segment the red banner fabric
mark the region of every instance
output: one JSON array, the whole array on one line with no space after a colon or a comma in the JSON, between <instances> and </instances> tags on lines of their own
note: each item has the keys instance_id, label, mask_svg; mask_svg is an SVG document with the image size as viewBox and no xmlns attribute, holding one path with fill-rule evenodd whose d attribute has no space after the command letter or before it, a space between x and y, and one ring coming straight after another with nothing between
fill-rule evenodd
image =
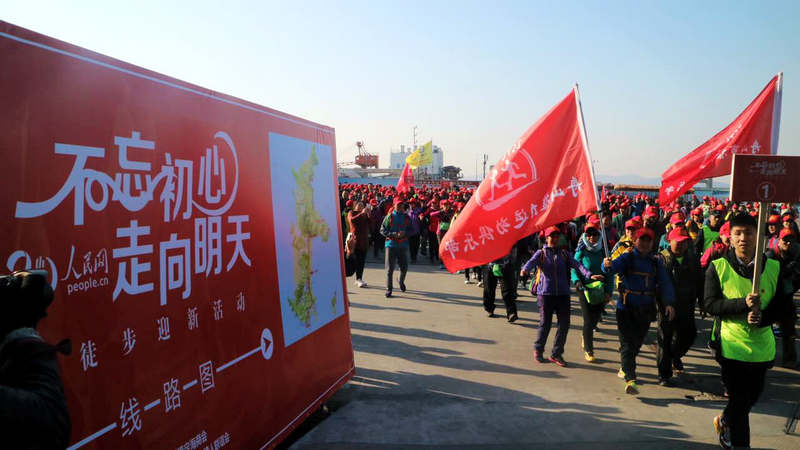
<instances>
[{"instance_id":1,"label":"red banner fabric","mask_svg":"<svg viewBox=\"0 0 800 450\"><path fill-rule=\"evenodd\" d=\"M597 195L588 151L582 131L582 117L576 88L527 130L484 179L443 238L438 254L450 272L483 264L505 256L517 241L542 229L597 209Z\"/></svg>"},{"instance_id":2,"label":"red banner fabric","mask_svg":"<svg viewBox=\"0 0 800 450\"><path fill-rule=\"evenodd\" d=\"M37 267L50 271L56 298L38 330L51 343L71 338L73 355L59 358L72 423L71 448L257 448L274 446L353 374L353 353L349 326L336 181L334 129L192 85L0 22L0 136L5 180L0 200L3 215L0 260L8 271Z\"/></svg>"},{"instance_id":3,"label":"red banner fabric","mask_svg":"<svg viewBox=\"0 0 800 450\"><path fill-rule=\"evenodd\" d=\"M772 153L773 115L779 76L775 76L761 92L733 122L710 139L679 160L662 174L662 183L659 195L659 203L664 208L703 179L727 175L731 172L732 155L737 153L767 155Z\"/></svg>"},{"instance_id":4,"label":"red banner fabric","mask_svg":"<svg viewBox=\"0 0 800 450\"><path fill-rule=\"evenodd\" d=\"M398 192L408 192L410 188L414 186L414 179L413 172L408 163L406 163L397 184L396 188Z\"/></svg>"}]
</instances>

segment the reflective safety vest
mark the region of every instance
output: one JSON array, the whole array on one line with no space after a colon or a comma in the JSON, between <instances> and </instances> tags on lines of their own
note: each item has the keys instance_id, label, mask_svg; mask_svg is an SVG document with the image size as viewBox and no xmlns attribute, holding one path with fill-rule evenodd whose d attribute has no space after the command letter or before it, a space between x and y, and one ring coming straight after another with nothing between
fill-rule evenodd
<instances>
[{"instance_id":1,"label":"reflective safety vest","mask_svg":"<svg viewBox=\"0 0 800 450\"><path fill-rule=\"evenodd\" d=\"M722 319L719 333L722 356L729 359L747 362L768 362L774 360L776 344L771 326L755 327L747 323L746 317ZM726 258L719 258L713 262L719 278L723 294L726 299L745 298L752 290L752 280L742 277L735 271ZM760 287L761 309L766 309L776 292L780 267L778 261L771 259L766 259L765 267L761 278ZM717 322L715 321L712 339L716 339Z\"/></svg>"},{"instance_id":2,"label":"reflective safety vest","mask_svg":"<svg viewBox=\"0 0 800 450\"><path fill-rule=\"evenodd\" d=\"M704 245L703 249L704 253L714 242L720 235L720 231L714 231L708 226L703 226Z\"/></svg>"}]
</instances>

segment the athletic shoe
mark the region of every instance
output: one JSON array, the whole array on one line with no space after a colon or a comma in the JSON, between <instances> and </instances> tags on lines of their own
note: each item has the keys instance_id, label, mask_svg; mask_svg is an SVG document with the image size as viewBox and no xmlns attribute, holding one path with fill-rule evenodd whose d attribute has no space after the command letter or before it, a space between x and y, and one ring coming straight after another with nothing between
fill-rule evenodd
<instances>
[{"instance_id":1,"label":"athletic shoe","mask_svg":"<svg viewBox=\"0 0 800 450\"><path fill-rule=\"evenodd\" d=\"M617 374L618 378L620 378L624 379L625 378L625 374L622 368L620 368Z\"/></svg>"},{"instance_id":2,"label":"athletic shoe","mask_svg":"<svg viewBox=\"0 0 800 450\"><path fill-rule=\"evenodd\" d=\"M552 362L561 367L566 367L567 365L566 361L560 356L551 356L547 359Z\"/></svg>"},{"instance_id":3,"label":"athletic shoe","mask_svg":"<svg viewBox=\"0 0 800 450\"><path fill-rule=\"evenodd\" d=\"M492 310L491 312L487 312L488 317L491 318L495 317L494 313Z\"/></svg>"},{"instance_id":4,"label":"athletic shoe","mask_svg":"<svg viewBox=\"0 0 800 450\"><path fill-rule=\"evenodd\" d=\"M484 285L483 281L479 281L477 284L477 288L478 286L479 288L484 286Z\"/></svg>"},{"instance_id":5,"label":"athletic shoe","mask_svg":"<svg viewBox=\"0 0 800 450\"><path fill-rule=\"evenodd\" d=\"M440 264L439 269L445 269L445 266L442 264Z\"/></svg>"},{"instance_id":6,"label":"athletic shoe","mask_svg":"<svg viewBox=\"0 0 800 450\"><path fill-rule=\"evenodd\" d=\"M539 350L534 350L534 358L537 362L542 363L544 363L545 360L543 358L541 352L537 351Z\"/></svg>"},{"instance_id":7,"label":"athletic shoe","mask_svg":"<svg viewBox=\"0 0 800 450\"><path fill-rule=\"evenodd\" d=\"M673 384L669 378L659 378L658 384L663 387L671 387Z\"/></svg>"},{"instance_id":8,"label":"athletic shoe","mask_svg":"<svg viewBox=\"0 0 800 450\"><path fill-rule=\"evenodd\" d=\"M720 414L714 418L713 423L716 433L718 434L719 442L722 448L727 449L731 449L732 445L730 435L730 430L722 414Z\"/></svg>"},{"instance_id":9,"label":"athletic shoe","mask_svg":"<svg viewBox=\"0 0 800 450\"><path fill-rule=\"evenodd\" d=\"M509 315L507 319L509 323L511 323L515 322L518 318L518 314L515 312Z\"/></svg>"},{"instance_id":10,"label":"athletic shoe","mask_svg":"<svg viewBox=\"0 0 800 450\"><path fill-rule=\"evenodd\" d=\"M405 282L399 282L399 286L402 292L406 292L406 287L404 283Z\"/></svg>"},{"instance_id":11,"label":"athletic shoe","mask_svg":"<svg viewBox=\"0 0 800 450\"><path fill-rule=\"evenodd\" d=\"M467 279L463 282L466 284L470 284L474 283L469 279Z\"/></svg>"},{"instance_id":12,"label":"athletic shoe","mask_svg":"<svg viewBox=\"0 0 800 450\"><path fill-rule=\"evenodd\" d=\"M366 287L367 284L361 280L356 280L356 286L360 288L362 288Z\"/></svg>"},{"instance_id":13,"label":"athletic shoe","mask_svg":"<svg viewBox=\"0 0 800 450\"><path fill-rule=\"evenodd\" d=\"M673 360L672 366L677 376L678 375L682 375L684 372L684 367L682 362L680 359L677 359Z\"/></svg>"},{"instance_id":14,"label":"athletic shoe","mask_svg":"<svg viewBox=\"0 0 800 450\"><path fill-rule=\"evenodd\" d=\"M637 384L635 380L631 380L626 382L625 391L625 393L632 395L636 395L639 394L639 389Z\"/></svg>"},{"instance_id":15,"label":"athletic shoe","mask_svg":"<svg viewBox=\"0 0 800 450\"><path fill-rule=\"evenodd\" d=\"M392 297L392 292L391 290L387 290L385 293L385 297L388 297L386 298Z\"/></svg>"},{"instance_id":16,"label":"athletic shoe","mask_svg":"<svg viewBox=\"0 0 800 450\"><path fill-rule=\"evenodd\" d=\"M588 362L592 363L596 362L596 358L590 353L589 352L585 352L584 355L585 360Z\"/></svg>"}]
</instances>

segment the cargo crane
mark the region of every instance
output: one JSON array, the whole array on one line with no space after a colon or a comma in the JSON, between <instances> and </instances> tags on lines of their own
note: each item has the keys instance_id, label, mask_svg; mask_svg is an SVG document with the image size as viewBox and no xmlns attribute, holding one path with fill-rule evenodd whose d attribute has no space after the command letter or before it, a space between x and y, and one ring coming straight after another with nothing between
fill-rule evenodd
<instances>
[{"instance_id":1,"label":"cargo crane","mask_svg":"<svg viewBox=\"0 0 800 450\"><path fill-rule=\"evenodd\" d=\"M373 168L378 169L378 154L372 154L366 151L363 141L356 141L357 150L357 154L355 158L355 164L361 167L362 169Z\"/></svg>"}]
</instances>

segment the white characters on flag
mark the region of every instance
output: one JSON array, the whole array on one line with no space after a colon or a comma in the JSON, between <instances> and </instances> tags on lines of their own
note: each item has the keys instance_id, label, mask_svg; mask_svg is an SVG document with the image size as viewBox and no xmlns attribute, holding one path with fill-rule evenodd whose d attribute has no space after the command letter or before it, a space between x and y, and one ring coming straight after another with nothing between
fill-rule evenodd
<instances>
[{"instance_id":1,"label":"white characters on flag","mask_svg":"<svg viewBox=\"0 0 800 450\"><path fill-rule=\"evenodd\" d=\"M236 307L237 311L243 312L244 311L246 306L245 299L243 292L239 292L236 297Z\"/></svg>"},{"instance_id":2,"label":"white characters on flag","mask_svg":"<svg viewBox=\"0 0 800 450\"><path fill-rule=\"evenodd\" d=\"M219 299L212 302L214 316L214 320L217 321L222 319L223 317L223 306L222 301L223 300Z\"/></svg>"}]
</instances>

